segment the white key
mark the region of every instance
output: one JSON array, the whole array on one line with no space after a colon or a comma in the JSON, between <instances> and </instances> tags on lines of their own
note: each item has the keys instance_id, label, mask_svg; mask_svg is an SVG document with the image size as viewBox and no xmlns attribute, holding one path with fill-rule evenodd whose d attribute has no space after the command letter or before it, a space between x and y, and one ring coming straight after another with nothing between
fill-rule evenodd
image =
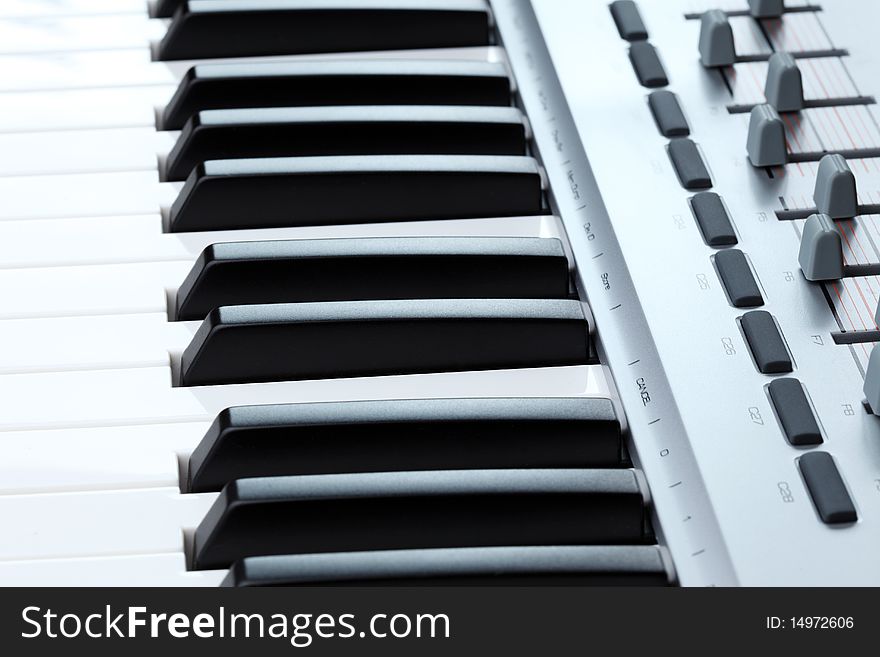
<instances>
[{"instance_id":1,"label":"white key","mask_svg":"<svg viewBox=\"0 0 880 657\"><path fill-rule=\"evenodd\" d=\"M187 571L185 554L182 550L177 552L151 555L137 555L48 559L15 561L0 561L0 586L43 587L47 586L132 587L194 586L209 587L218 586L226 575L227 570Z\"/></svg>"},{"instance_id":2,"label":"white key","mask_svg":"<svg viewBox=\"0 0 880 657\"><path fill-rule=\"evenodd\" d=\"M117 128L90 130L0 134L0 176L43 175L55 175L59 174L146 171L158 171L159 156L166 156L177 140L179 132L158 132L152 127L136 128Z\"/></svg>"},{"instance_id":3,"label":"white key","mask_svg":"<svg viewBox=\"0 0 880 657\"><path fill-rule=\"evenodd\" d=\"M171 206L182 188L183 183L160 183L157 171L89 174L68 174L53 176L20 176L0 178L0 197L5 200L0 206L0 220L153 214Z\"/></svg>"},{"instance_id":4,"label":"white key","mask_svg":"<svg viewBox=\"0 0 880 657\"><path fill-rule=\"evenodd\" d=\"M539 397L577 396L588 393L607 397L610 393L602 366L597 365L427 374L195 387L173 387L171 367L160 367L0 375L0 397L3 401L3 412L0 416L0 431L15 431L157 424L177 422L211 422L223 408L239 405L381 399L530 396Z\"/></svg>"},{"instance_id":5,"label":"white key","mask_svg":"<svg viewBox=\"0 0 880 657\"><path fill-rule=\"evenodd\" d=\"M0 133L33 132L44 132L50 135L56 131L131 128L154 129L156 124L156 108L165 106L176 90L176 85L166 84L153 86L107 88L101 89L37 90L26 92L0 92ZM4 71L0 67L0 78Z\"/></svg>"},{"instance_id":6,"label":"white key","mask_svg":"<svg viewBox=\"0 0 880 657\"><path fill-rule=\"evenodd\" d=\"M141 14L51 16L21 18L10 18L0 21L0 54L46 53L80 51L93 51L148 47L150 42L161 40L167 29L168 20L150 19L145 12Z\"/></svg>"},{"instance_id":7,"label":"white key","mask_svg":"<svg viewBox=\"0 0 880 657\"><path fill-rule=\"evenodd\" d=\"M455 236L564 237L557 218L550 216L539 216L366 224L184 233L163 233L161 215L153 215L40 220L0 221L0 269L8 269L65 265L126 263L130 262L183 261L192 262L207 245L220 242L278 239L314 239L364 237Z\"/></svg>"},{"instance_id":8,"label":"white key","mask_svg":"<svg viewBox=\"0 0 880 657\"><path fill-rule=\"evenodd\" d=\"M192 267L191 261L135 264L0 270L0 319L25 318L144 313L165 313L167 308L166 289L177 289ZM0 369L8 362L4 357L0 357Z\"/></svg>"},{"instance_id":9,"label":"white key","mask_svg":"<svg viewBox=\"0 0 880 657\"><path fill-rule=\"evenodd\" d=\"M0 496L0 520L4 527L4 539L0 544L0 561L72 557L180 553L184 544L183 529L195 529L216 498L216 493L182 495L177 488L156 488L154 489L103 491Z\"/></svg>"},{"instance_id":10,"label":"white key","mask_svg":"<svg viewBox=\"0 0 880 657\"><path fill-rule=\"evenodd\" d=\"M131 13L146 16L147 10L147 0L3 0L0 10L0 19L35 17L48 17L71 16L101 14L116 14Z\"/></svg>"},{"instance_id":11,"label":"white key","mask_svg":"<svg viewBox=\"0 0 880 657\"><path fill-rule=\"evenodd\" d=\"M179 458L187 458L210 426L210 422L195 422L130 426L94 427L75 429L13 432L0 432L0 443L4 456L0 464L0 495L32 493L165 487L180 487Z\"/></svg>"},{"instance_id":12,"label":"white key","mask_svg":"<svg viewBox=\"0 0 880 657\"><path fill-rule=\"evenodd\" d=\"M191 340L200 322L169 322L166 312L149 314L107 315L0 321L0 344L18 345L0 358L0 374L7 374L160 367L168 365L172 354L180 354Z\"/></svg>"},{"instance_id":13,"label":"white key","mask_svg":"<svg viewBox=\"0 0 880 657\"><path fill-rule=\"evenodd\" d=\"M98 88L108 87L127 88L154 85L176 85L187 70L197 63L221 64L226 63L303 61L350 59L447 59L499 62L507 62L503 53L498 47L478 47L383 51L249 58L222 59L164 62L153 61L149 48L145 47L125 50L19 55L0 55L0 92ZM99 113L104 112L99 105L94 110Z\"/></svg>"}]
</instances>

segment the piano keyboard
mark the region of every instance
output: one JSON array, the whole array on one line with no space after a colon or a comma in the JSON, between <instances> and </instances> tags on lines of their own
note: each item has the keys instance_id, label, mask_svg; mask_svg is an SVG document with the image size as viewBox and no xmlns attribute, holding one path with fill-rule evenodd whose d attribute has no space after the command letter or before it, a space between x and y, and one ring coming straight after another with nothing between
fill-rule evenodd
<instances>
[{"instance_id":1,"label":"piano keyboard","mask_svg":"<svg viewBox=\"0 0 880 657\"><path fill-rule=\"evenodd\" d=\"M260 586L349 584L842 585L877 584L880 381L876 188L880 139L874 54L857 32L880 19L880 7L748 0L419 0L6 0L0 7L0 303L0 518L0 584L12 586Z\"/></svg>"},{"instance_id":2,"label":"piano keyboard","mask_svg":"<svg viewBox=\"0 0 880 657\"><path fill-rule=\"evenodd\" d=\"M546 177L534 154L530 122L514 102L516 85L484 0L425 2L235 0L143 3L72 0L62 3L12 3L0 10L3 67L0 76L0 233L3 343L17 346L2 358L0 517L11 530L0 552L0 582L7 585L259 585L342 583L508 583L669 584L672 564L653 533L645 478L632 467L613 387L597 354L590 311L571 281L572 257L565 230L548 203Z\"/></svg>"}]
</instances>

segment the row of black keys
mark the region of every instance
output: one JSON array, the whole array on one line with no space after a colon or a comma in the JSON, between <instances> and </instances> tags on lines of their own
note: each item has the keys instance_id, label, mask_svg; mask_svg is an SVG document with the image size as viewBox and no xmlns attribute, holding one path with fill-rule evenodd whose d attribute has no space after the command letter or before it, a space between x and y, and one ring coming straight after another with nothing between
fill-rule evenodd
<instances>
[{"instance_id":1,"label":"row of black keys","mask_svg":"<svg viewBox=\"0 0 880 657\"><path fill-rule=\"evenodd\" d=\"M205 319L181 359L181 384L187 386L286 380L575 365L596 363L588 322L579 301L570 298L568 264L561 242L552 238L444 238L436 237L277 241L215 244L202 254L177 294L178 319Z\"/></svg>"},{"instance_id":2,"label":"row of black keys","mask_svg":"<svg viewBox=\"0 0 880 657\"><path fill-rule=\"evenodd\" d=\"M372 583L517 583L666 584L668 576L650 530L642 494L627 460L613 404L604 399L486 399L375 401L229 408L219 416L189 460L188 491L223 491L195 533L191 567L198 569L231 568L227 585L305 584L368 581Z\"/></svg>"},{"instance_id":3,"label":"row of black keys","mask_svg":"<svg viewBox=\"0 0 880 657\"><path fill-rule=\"evenodd\" d=\"M540 173L526 153L526 128L520 113L509 106L511 86L503 67L467 62L327 62L316 64L269 64L195 67L182 83L165 116L197 109L168 160L168 171L184 169L211 157L246 158L199 163L172 210L171 230L211 230L227 228L539 214L543 212ZM186 385L579 364L593 361L587 326L580 305L570 298L567 264L561 244L551 239L373 239L212 245L202 256L177 295L176 319L208 319L183 356L181 382ZM277 108L273 105L292 101L302 104L374 103L370 106ZM380 103L427 102L432 106L392 107ZM227 109L244 98L257 109ZM319 153L336 157L268 157ZM370 157L366 153L433 153ZM471 107L449 106L459 102L476 103Z\"/></svg>"},{"instance_id":4,"label":"row of black keys","mask_svg":"<svg viewBox=\"0 0 880 657\"><path fill-rule=\"evenodd\" d=\"M183 121L183 130L164 167L165 180L187 180L169 214L168 229L174 232L393 221L408 219L444 219L483 216L521 216L542 213L542 179L536 161L527 155L527 128L523 115L510 105L510 84L503 66L476 62L362 62L339 62L197 66L189 72L166 109L164 127L175 127Z\"/></svg>"}]
</instances>

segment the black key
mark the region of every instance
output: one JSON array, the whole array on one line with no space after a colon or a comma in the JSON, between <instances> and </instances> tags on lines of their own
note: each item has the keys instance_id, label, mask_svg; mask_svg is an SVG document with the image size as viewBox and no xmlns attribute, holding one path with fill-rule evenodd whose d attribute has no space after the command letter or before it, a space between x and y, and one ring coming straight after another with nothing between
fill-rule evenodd
<instances>
[{"instance_id":1,"label":"black key","mask_svg":"<svg viewBox=\"0 0 880 657\"><path fill-rule=\"evenodd\" d=\"M227 0L218 3L211 0L189 0L183 2L176 12L165 36L159 44L157 54L159 60L247 57L357 51L483 46L490 45L490 24L487 4L481 0L462 0L454 4L425 0L391 0L383 5L375 2L359 8L355 3L336 0L313 1L305 5L299 0Z\"/></svg>"},{"instance_id":2,"label":"black key","mask_svg":"<svg viewBox=\"0 0 880 657\"><path fill-rule=\"evenodd\" d=\"M650 108L659 130L664 137L683 137L690 135L689 126L680 105L679 99L673 92L666 90L657 90L648 95Z\"/></svg>"},{"instance_id":3,"label":"black key","mask_svg":"<svg viewBox=\"0 0 880 657\"><path fill-rule=\"evenodd\" d=\"M701 192L692 197L690 204L695 218L707 245L717 248L719 247L736 245L738 241L734 228L726 209L719 195L713 192Z\"/></svg>"},{"instance_id":4,"label":"black key","mask_svg":"<svg viewBox=\"0 0 880 657\"><path fill-rule=\"evenodd\" d=\"M156 0L152 16L159 18L170 18L178 7L183 4L183 0Z\"/></svg>"},{"instance_id":5,"label":"black key","mask_svg":"<svg viewBox=\"0 0 880 657\"><path fill-rule=\"evenodd\" d=\"M656 88L668 85L668 79L655 47L646 41L638 41L631 44L629 54L630 60L641 85L648 88Z\"/></svg>"},{"instance_id":6,"label":"black key","mask_svg":"<svg viewBox=\"0 0 880 657\"><path fill-rule=\"evenodd\" d=\"M729 249L718 252L715 256L715 264L720 278L731 304L735 307L754 307L763 305L764 301L761 293L748 262L743 252L737 249Z\"/></svg>"},{"instance_id":7,"label":"black key","mask_svg":"<svg viewBox=\"0 0 880 657\"><path fill-rule=\"evenodd\" d=\"M783 339L772 315L765 311L751 311L744 314L741 319L741 323L744 334L759 371L765 374L790 373L793 369L791 359Z\"/></svg>"},{"instance_id":8,"label":"black key","mask_svg":"<svg viewBox=\"0 0 880 657\"><path fill-rule=\"evenodd\" d=\"M286 302L339 301L445 298L566 298L570 295L568 263L561 242L557 239L473 237L427 237L265 241L214 244L205 249L177 293L176 320L201 320L213 309L220 306Z\"/></svg>"},{"instance_id":9,"label":"black key","mask_svg":"<svg viewBox=\"0 0 880 657\"><path fill-rule=\"evenodd\" d=\"M226 483L240 478L273 476L394 471L524 468L621 467L625 462L619 422L610 399L486 398L338 402L232 407L221 412L189 460L188 491L193 492L219 491Z\"/></svg>"},{"instance_id":10,"label":"black key","mask_svg":"<svg viewBox=\"0 0 880 657\"><path fill-rule=\"evenodd\" d=\"M690 190L711 188L712 184L711 178L696 144L688 138L676 138L671 140L668 146L669 155L683 188Z\"/></svg>"},{"instance_id":11,"label":"black key","mask_svg":"<svg viewBox=\"0 0 880 657\"><path fill-rule=\"evenodd\" d=\"M814 505L822 521L827 524L834 524L851 523L857 520L857 513L845 484L831 455L826 452L814 451L803 455L798 460L800 470Z\"/></svg>"},{"instance_id":12,"label":"black key","mask_svg":"<svg viewBox=\"0 0 880 657\"><path fill-rule=\"evenodd\" d=\"M208 316L181 357L182 384L186 386L453 371L519 368L582 364L591 362L588 326L579 302L564 300L441 300L369 301L232 306L217 308Z\"/></svg>"},{"instance_id":13,"label":"black key","mask_svg":"<svg viewBox=\"0 0 880 657\"><path fill-rule=\"evenodd\" d=\"M631 0L616 0L609 5L610 10L621 38L630 41L641 41L648 39L648 33L641 16L636 3Z\"/></svg>"},{"instance_id":14,"label":"black key","mask_svg":"<svg viewBox=\"0 0 880 657\"><path fill-rule=\"evenodd\" d=\"M210 160L296 156L428 154L526 155L526 133L524 119L518 109L508 107L398 106L343 106L345 107L273 108L203 111L189 120L168 157L166 167L166 180L185 180L197 164Z\"/></svg>"},{"instance_id":15,"label":"black key","mask_svg":"<svg viewBox=\"0 0 880 657\"><path fill-rule=\"evenodd\" d=\"M459 548L377 551L249 557L236 562L220 585L227 587L358 585L434 586L447 585L489 585L668 586L669 578L658 547L634 546L550 546Z\"/></svg>"},{"instance_id":16,"label":"black key","mask_svg":"<svg viewBox=\"0 0 880 657\"><path fill-rule=\"evenodd\" d=\"M209 161L199 165L190 176L170 210L169 224L171 232L239 229L482 217L531 215L543 212L541 177L537 163L530 157L500 156L353 156L251 159Z\"/></svg>"},{"instance_id":17,"label":"black key","mask_svg":"<svg viewBox=\"0 0 880 657\"><path fill-rule=\"evenodd\" d=\"M771 382L768 388L770 398L787 440L792 446L804 446L821 444L823 440L820 429L800 381L792 378L780 378Z\"/></svg>"},{"instance_id":18,"label":"black key","mask_svg":"<svg viewBox=\"0 0 880 657\"><path fill-rule=\"evenodd\" d=\"M638 544L647 542L645 505L633 471L628 470L486 470L376 473L241 479L227 485L194 533L194 569L228 568L235 561L251 556L401 549L506 546L611 544Z\"/></svg>"},{"instance_id":19,"label":"black key","mask_svg":"<svg viewBox=\"0 0 880 657\"><path fill-rule=\"evenodd\" d=\"M199 65L189 69L163 113L162 128L169 130L181 129L187 120L199 111L211 109L357 105L445 105L506 106L511 104L511 84L503 64L473 61L389 60L349 60L339 61L229 64L221 65Z\"/></svg>"}]
</instances>

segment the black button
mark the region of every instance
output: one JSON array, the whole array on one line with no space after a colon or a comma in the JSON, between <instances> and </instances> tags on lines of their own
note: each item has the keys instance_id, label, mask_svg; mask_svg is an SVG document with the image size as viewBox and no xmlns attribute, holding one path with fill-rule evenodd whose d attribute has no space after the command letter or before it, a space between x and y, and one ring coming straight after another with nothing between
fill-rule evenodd
<instances>
[{"instance_id":1,"label":"black button","mask_svg":"<svg viewBox=\"0 0 880 657\"><path fill-rule=\"evenodd\" d=\"M201 163L191 174L169 211L170 232L181 232L441 219L534 215L543 212L541 175L536 160L522 156L391 155L387 156L346 156L217 160Z\"/></svg>"},{"instance_id":2,"label":"black button","mask_svg":"<svg viewBox=\"0 0 880 657\"><path fill-rule=\"evenodd\" d=\"M637 6L633 0L617 0L611 3L610 8L611 12L619 33L622 38L628 41L641 41L648 38L648 34L645 26Z\"/></svg>"},{"instance_id":3,"label":"black button","mask_svg":"<svg viewBox=\"0 0 880 657\"><path fill-rule=\"evenodd\" d=\"M690 203L693 213L706 243L713 247L731 246L737 244L737 238L729 216L719 195L713 192L701 192L692 197Z\"/></svg>"},{"instance_id":4,"label":"black button","mask_svg":"<svg viewBox=\"0 0 880 657\"><path fill-rule=\"evenodd\" d=\"M787 373L793 370L791 359L781 334L772 315L765 311L751 311L742 316L741 323L745 337L758 368L762 373L767 374Z\"/></svg>"},{"instance_id":5,"label":"black button","mask_svg":"<svg viewBox=\"0 0 880 657\"><path fill-rule=\"evenodd\" d=\"M771 401L782 426L783 432L789 443L796 446L813 445L821 444L823 441L820 429L800 381L792 378L781 378L773 381L768 388Z\"/></svg>"},{"instance_id":6,"label":"black button","mask_svg":"<svg viewBox=\"0 0 880 657\"><path fill-rule=\"evenodd\" d=\"M720 278L732 305L736 307L754 307L763 305L764 301L762 295L746 258L742 251L735 249L729 249L718 252L715 256L715 264Z\"/></svg>"},{"instance_id":7,"label":"black button","mask_svg":"<svg viewBox=\"0 0 880 657\"><path fill-rule=\"evenodd\" d=\"M828 524L850 523L857 521L857 513L838 469L831 455L825 452L817 451L806 454L798 459L800 470L815 507L822 521Z\"/></svg>"},{"instance_id":8,"label":"black button","mask_svg":"<svg viewBox=\"0 0 880 657\"><path fill-rule=\"evenodd\" d=\"M420 7L418 2L389 2L384 6L359 6L351 2L327 2L311 7L300 0L228 0L221 2L206 0L186 0L174 13L171 24L158 47L158 60L171 60L246 57L382 50L487 46L490 41L490 24L488 8L479 3L450 8Z\"/></svg>"},{"instance_id":9,"label":"black button","mask_svg":"<svg viewBox=\"0 0 880 657\"><path fill-rule=\"evenodd\" d=\"M586 364L592 362L588 324L579 301L551 299L487 299L483 300L433 299L429 300L335 302L225 306L214 310L204 321L181 358L182 384L187 386L454 371L505 369Z\"/></svg>"},{"instance_id":10,"label":"black button","mask_svg":"<svg viewBox=\"0 0 880 657\"><path fill-rule=\"evenodd\" d=\"M220 306L272 303L443 298L569 298L568 263L560 240L543 238L447 237L405 238L390 238L261 241L220 243L205 248L177 293L177 320L203 320L211 310Z\"/></svg>"},{"instance_id":11,"label":"black button","mask_svg":"<svg viewBox=\"0 0 880 657\"><path fill-rule=\"evenodd\" d=\"M630 48L629 54L631 62L641 85L650 88L666 86L669 82L655 47L646 41L633 42Z\"/></svg>"},{"instance_id":12,"label":"black button","mask_svg":"<svg viewBox=\"0 0 880 657\"><path fill-rule=\"evenodd\" d=\"M671 140L668 146L669 155L681 183L683 187L689 190L698 189L704 189L712 187L712 181L698 148L694 142L687 138L676 138Z\"/></svg>"},{"instance_id":13,"label":"black button","mask_svg":"<svg viewBox=\"0 0 880 657\"><path fill-rule=\"evenodd\" d=\"M518 109L510 107L389 106L356 106L351 107L283 108L241 109L200 112L188 122L168 156L165 169L167 181L185 180L196 165L204 161L225 159L349 155L461 154L482 155L526 155L526 134L524 118Z\"/></svg>"},{"instance_id":14,"label":"black button","mask_svg":"<svg viewBox=\"0 0 880 657\"><path fill-rule=\"evenodd\" d=\"M298 586L338 584L378 586L392 584L398 586L453 585L483 586L498 585L667 586L668 577L659 548L655 546L504 546L496 547L395 550L248 557L235 563L220 585L226 587Z\"/></svg>"},{"instance_id":15,"label":"black button","mask_svg":"<svg viewBox=\"0 0 880 657\"><path fill-rule=\"evenodd\" d=\"M511 103L511 85L505 67L497 62L418 60L353 60L199 65L189 69L163 112L162 129L180 130L189 118L201 110L241 108L396 105L456 105L505 106Z\"/></svg>"},{"instance_id":16,"label":"black button","mask_svg":"<svg viewBox=\"0 0 880 657\"><path fill-rule=\"evenodd\" d=\"M228 568L234 561L251 556L379 550L493 546L642 544L648 540L645 529L646 510L637 480L632 470L606 469L479 470L343 474L239 479L227 485L198 527L194 539L194 565L196 569Z\"/></svg>"},{"instance_id":17,"label":"black button","mask_svg":"<svg viewBox=\"0 0 880 657\"><path fill-rule=\"evenodd\" d=\"M455 398L439 399L305 403L232 407L222 411L192 454L189 464L189 492L219 491L228 482L241 478L288 475L499 468L545 468L622 467L622 441L619 421L610 400L594 398Z\"/></svg>"},{"instance_id":18,"label":"black button","mask_svg":"<svg viewBox=\"0 0 880 657\"><path fill-rule=\"evenodd\" d=\"M673 92L666 90L659 90L651 93L648 98L650 108L661 134L667 137L685 137L690 133L688 124L680 105L679 99Z\"/></svg>"}]
</instances>

